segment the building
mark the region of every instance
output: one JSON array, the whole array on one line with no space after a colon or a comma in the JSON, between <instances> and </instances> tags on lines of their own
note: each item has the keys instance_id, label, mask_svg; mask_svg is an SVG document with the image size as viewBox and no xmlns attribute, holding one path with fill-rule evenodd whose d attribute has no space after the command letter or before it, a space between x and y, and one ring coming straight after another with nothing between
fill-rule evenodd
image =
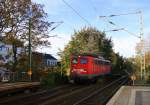
<instances>
[{"instance_id":1,"label":"building","mask_svg":"<svg viewBox=\"0 0 150 105\"><path fill-rule=\"evenodd\" d=\"M10 80L12 72L11 71L4 68L0 67L0 82L8 82Z\"/></svg>"},{"instance_id":2,"label":"building","mask_svg":"<svg viewBox=\"0 0 150 105\"><path fill-rule=\"evenodd\" d=\"M53 67L57 66L57 64L58 60L50 54L43 54L44 56L44 65L47 67Z\"/></svg>"},{"instance_id":3,"label":"building","mask_svg":"<svg viewBox=\"0 0 150 105\"><path fill-rule=\"evenodd\" d=\"M0 64L5 64L11 61L13 62L13 50L12 45L10 45L0 42ZM17 48L17 57L19 53L20 54L21 54L23 50L22 48Z\"/></svg>"},{"instance_id":4,"label":"building","mask_svg":"<svg viewBox=\"0 0 150 105\"><path fill-rule=\"evenodd\" d=\"M13 74L14 73L5 66L3 65L8 64L14 62L14 57L13 59L14 54L13 53L13 49L12 45L7 44L3 43L0 39L0 82L8 82L11 78ZM18 59L19 55L20 54L24 51L23 48L18 47L17 50L17 54L16 55Z\"/></svg>"},{"instance_id":5,"label":"building","mask_svg":"<svg viewBox=\"0 0 150 105\"><path fill-rule=\"evenodd\" d=\"M41 59L41 63L40 61L41 65L41 66L49 68L52 67L56 67L58 63L58 60L50 54L47 54L36 52L31 53L33 54L33 58L34 60Z\"/></svg>"}]
</instances>

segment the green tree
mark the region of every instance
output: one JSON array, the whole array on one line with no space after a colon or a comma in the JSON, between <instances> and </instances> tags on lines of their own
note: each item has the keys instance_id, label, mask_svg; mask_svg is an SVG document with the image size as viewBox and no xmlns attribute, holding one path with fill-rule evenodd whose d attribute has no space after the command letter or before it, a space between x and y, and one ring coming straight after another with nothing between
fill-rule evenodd
<instances>
[{"instance_id":1,"label":"green tree","mask_svg":"<svg viewBox=\"0 0 150 105\"><path fill-rule=\"evenodd\" d=\"M64 72L68 72L66 73L69 74L70 60L70 55L73 54L82 54L86 53L91 54L95 54L102 55L108 59L112 60L112 51L113 53L112 46L113 46L112 43L111 39L107 39L105 33L101 32L98 30L94 28L90 27L84 27L84 28L77 32L75 31L73 36L72 37L71 41L67 44L63 51L60 51L59 54L61 58L62 63Z\"/></svg>"},{"instance_id":2,"label":"green tree","mask_svg":"<svg viewBox=\"0 0 150 105\"><path fill-rule=\"evenodd\" d=\"M70 55L73 54L77 54L75 55L87 53L88 54L92 54L101 55L106 59L110 60L111 61L112 69L112 73L115 74L122 75L126 75L127 73L125 71L132 73L134 68L132 63L127 59L126 59L119 55L119 53L115 53L112 48L113 48L113 44L111 38L107 38L105 34L106 33L101 32L98 30L94 28L90 27L85 27L79 31L75 31L70 42L65 46L64 50L59 52L59 56L60 55L63 67L62 68L64 73L68 73L66 74L69 75L70 63Z\"/></svg>"}]
</instances>

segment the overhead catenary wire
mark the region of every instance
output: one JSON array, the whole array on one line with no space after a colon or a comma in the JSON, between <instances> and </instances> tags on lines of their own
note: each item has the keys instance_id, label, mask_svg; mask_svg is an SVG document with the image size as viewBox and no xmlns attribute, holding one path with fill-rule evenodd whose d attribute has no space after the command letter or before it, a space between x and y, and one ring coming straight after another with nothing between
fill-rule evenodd
<instances>
[{"instance_id":1,"label":"overhead catenary wire","mask_svg":"<svg viewBox=\"0 0 150 105\"><path fill-rule=\"evenodd\" d=\"M128 32L129 34L135 36L140 39L142 46L143 46L144 39L143 38L144 35L143 30L143 16L142 11L138 11L136 12L129 13L123 14L119 14L115 15L115 14L107 16L99 16L100 19L103 18L107 20L109 24L114 25L112 26L117 26L117 25L113 23L114 22L108 20L108 18L114 17L117 16L125 15L136 14L140 14L140 27L141 25L140 30L140 35L135 35L137 34L132 33L126 29L124 27L124 31ZM145 79L145 48L142 48L141 51L141 79L143 79L143 75Z\"/></svg>"},{"instance_id":2,"label":"overhead catenary wire","mask_svg":"<svg viewBox=\"0 0 150 105\"><path fill-rule=\"evenodd\" d=\"M96 14L97 15L98 15L98 11L96 7L95 8L94 4L92 0L89 0L91 4L91 6L95 12ZM102 32L106 32L115 31L113 32L120 30L124 30L124 28L116 28L118 29L107 30Z\"/></svg>"},{"instance_id":3,"label":"overhead catenary wire","mask_svg":"<svg viewBox=\"0 0 150 105\"><path fill-rule=\"evenodd\" d=\"M63 21L51 21L50 23L49 21L51 28L49 31L50 32L54 30L62 24L65 22ZM42 4L48 4L47 1L48 0L41 0ZM56 35L52 35L51 37L58 36ZM47 19L49 19L48 17Z\"/></svg>"},{"instance_id":4,"label":"overhead catenary wire","mask_svg":"<svg viewBox=\"0 0 150 105\"><path fill-rule=\"evenodd\" d=\"M115 32L116 31L123 30L123 28L119 28L117 29L107 30L103 32L110 32L114 31Z\"/></svg>"},{"instance_id":5,"label":"overhead catenary wire","mask_svg":"<svg viewBox=\"0 0 150 105\"><path fill-rule=\"evenodd\" d=\"M137 12L125 13L119 14L115 15L117 14L113 14L106 16L98 16L101 18L112 17L125 15L136 14L142 13L140 12L142 11L137 11Z\"/></svg>"},{"instance_id":6,"label":"overhead catenary wire","mask_svg":"<svg viewBox=\"0 0 150 105\"><path fill-rule=\"evenodd\" d=\"M62 0L64 3L66 5L74 11L74 13L75 13L84 21L90 26L92 26L89 21L82 16L81 16L79 12L74 9L71 5L64 0Z\"/></svg>"},{"instance_id":7,"label":"overhead catenary wire","mask_svg":"<svg viewBox=\"0 0 150 105\"><path fill-rule=\"evenodd\" d=\"M61 21L59 22L55 22L51 23L53 24L57 23L56 24L53 28L52 27L50 31L52 31L62 24L63 23L65 22Z\"/></svg>"},{"instance_id":8,"label":"overhead catenary wire","mask_svg":"<svg viewBox=\"0 0 150 105\"><path fill-rule=\"evenodd\" d=\"M59 21L59 23L61 22L67 25L69 25L67 26L73 30L75 30L74 26L72 26L72 24L68 21L69 22L65 21L63 20L65 19L61 19L64 21ZM42 4L48 4L47 0L41 0ZM57 23L58 23L58 22L54 22L54 24ZM60 24L57 26L62 25ZM49 17L48 19L50 19ZM51 28L51 30L52 30L52 29ZM51 32L51 31L50 30L50 32Z\"/></svg>"},{"instance_id":9,"label":"overhead catenary wire","mask_svg":"<svg viewBox=\"0 0 150 105\"><path fill-rule=\"evenodd\" d=\"M125 28L124 27L119 29L123 30L133 36L140 38L141 37L129 31ZM115 24L115 23L111 21L106 17L104 19L110 24L116 27L117 28L121 26ZM117 30L116 29L116 31L117 31Z\"/></svg>"},{"instance_id":10,"label":"overhead catenary wire","mask_svg":"<svg viewBox=\"0 0 150 105\"><path fill-rule=\"evenodd\" d=\"M91 4L92 7L96 14L98 14L97 8L95 7L92 0L90 0ZM117 28L119 29L115 29L104 31L105 32L115 31L120 30L124 30L124 28ZM118 48L120 49L127 53L126 50L125 50L121 47Z\"/></svg>"},{"instance_id":11,"label":"overhead catenary wire","mask_svg":"<svg viewBox=\"0 0 150 105\"><path fill-rule=\"evenodd\" d=\"M92 7L95 12L97 12L97 8L95 7L92 0L90 0L91 4Z\"/></svg>"},{"instance_id":12,"label":"overhead catenary wire","mask_svg":"<svg viewBox=\"0 0 150 105\"><path fill-rule=\"evenodd\" d=\"M92 7L96 14L97 15L98 15L98 11L94 4L92 0L88 0L90 1L91 8Z\"/></svg>"},{"instance_id":13,"label":"overhead catenary wire","mask_svg":"<svg viewBox=\"0 0 150 105\"><path fill-rule=\"evenodd\" d=\"M113 26L115 26L116 29L113 29L105 31L103 32L109 32L114 31L112 32L121 31L127 31L125 32L129 31L127 32L131 34L131 32L124 28L119 28L121 27L117 25L113 22L108 19L108 17L106 17L102 19L105 19L105 23L107 20L107 23L111 24L111 27L109 24L109 27L114 28ZM116 47L126 53L127 53L127 51L123 49L128 49L125 45L124 48L119 46ZM132 33L134 37L134 34L137 38L139 36L137 36L133 33ZM122 42L118 40L118 43L122 43ZM106 20L106 18L107 18L107 19Z\"/></svg>"}]
</instances>

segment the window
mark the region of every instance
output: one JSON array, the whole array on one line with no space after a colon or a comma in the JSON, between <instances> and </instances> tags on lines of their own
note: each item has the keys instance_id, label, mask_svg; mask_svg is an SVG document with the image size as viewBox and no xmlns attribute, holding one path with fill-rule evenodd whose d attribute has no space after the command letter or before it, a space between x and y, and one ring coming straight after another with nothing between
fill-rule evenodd
<instances>
[{"instance_id":1,"label":"window","mask_svg":"<svg viewBox=\"0 0 150 105\"><path fill-rule=\"evenodd\" d=\"M106 62L106 65L110 65L110 62Z\"/></svg>"},{"instance_id":2,"label":"window","mask_svg":"<svg viewBox=\"0 0 150 105\"><path fill-rule=\"evenodd\" d=\"M8 58L11 56L7 55L5 57L6 59L10 59Z\"/></svg>"},{"instance_id":3,"label":"window","mask_svg":"<svg viewBox=\"0 0 150 105\"><path fill-rule=\"evenodd\" d=\"M86 64L87 62L87 58L81 58L80 61L81 64Z\"/></svg>"},{"instance_id":4,"label":"window","mask_svg":"<svg viewBox=\"0 0 150 105\"><path fill-rule=\"evenodd\" d=\"M94 58L94 64L96 64L96 60Z\"/></svg>"},{"instance_id":5,"label":"window","mask_svg":"<svg viewBox=\"0 0 150 105\"><path fill-rule=\"evenodd\" d=\"M77 58L73 58L72 62L73 64L77 64L78 63L78 59Z\"/></svg>"},{"instance_id":6,"label":"window","mask_svg":"<svg viewBox=\"0 0 150 105\"><path fill-rule=\"evenodd\" d=\"M47 60L47 62L46 66L51 66L51 61L49 60Z\"/></svg>"}]
</instances>

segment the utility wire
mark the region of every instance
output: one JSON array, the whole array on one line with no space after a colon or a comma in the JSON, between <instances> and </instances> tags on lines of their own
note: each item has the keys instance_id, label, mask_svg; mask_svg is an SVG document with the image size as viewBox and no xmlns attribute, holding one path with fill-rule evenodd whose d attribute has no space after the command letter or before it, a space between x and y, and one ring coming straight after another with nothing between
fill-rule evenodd
<instances>
[{"instance_id":1,"label":"utility wire","mask_svg":"<svg viewBox=\"0 0 150 105\"><path fill-rule=\"evenodd\" d=\"M113 30L113 32L121 30L125 30L123 28L119 28L117 29L107 30L103 32L112 32Z\"/></svg>"},{"instance_id":2,"label":"utility wire","mask_svg":"<svg viewBox=\"0 0 150 105\"><path fill-rule=\"evenodd\" d=\"M96 14L98 14L97 8L95 7L93 2L94 1L90 0L91 3L90 3L92 7Z\"/></svg>"},{"instance_id":3,"label":"utility wire","mask_svg":"<svg viewBox=\"0 0 150 105\"><path fill-rule=\"evenodd\" d=\"M90 26L92 26L89 21L88 23L88 20L87 20L78 13L80 12L78 12L69 4L64 0L62 0L64 3L65 4L75 12L78 16Z\"/></svg>"},{"instance_id":4,"label":"utility wire","mask_svg":"<svg viewBox=\"0 0 150 105\"><path fill-rule=\"evenodd\" d=\"M118 29L107 30L109 31L105 31L103 32L108 32L112 31L115 32L121 30L125 31L124 30L124 28L118 28L119 26L116 28ZM116 47L120 50L121 50L127 54L129 52L123 49L127 49L127 47L125 45L124 48L119 46ZM104 18L106 23L106 21L113 26L117 27L115 26L117 25L113 22L107 19L105 18L107 17ZM122 43L122 42L118 40L118 43ZM111 28L113 28L112 26ZM137 37L137 36L136 35L136 37Z\"/></svg>"},{"instance_id":5,"label":"utility wire","mask_svg":"<svg viewBox=\"0 0 150 105\"><path fill-rule=\"evenodd\" d=\"M93 0L90 0L90 7L91 5L96 14L96 21L98 19L99 15L99 14L98 10L94 4Z\"/></svg>"},{"instance_id":6,"label":"utility wire","mask_svg":"<svg viewBox=\"0 0 150 105\"><path fill-rule=\"evenodd\" d=\"M52 27L50 31L52 31L62 24L64 22L62 21L58 22L53 22L52 24L56 23L56 24L53 28Z\"/></svg>"},{"instance_id":7,"label":"utility wire","mask_svg":"<svg viewBox=\"0 0 150 105\"><path fill-rule=\"evenodd\" d=\"M107 16L100 16L100 18L112 17L125 15L136 14L138 14L142 12L140 11L137 12L125 13L114 15L116 14L112 14Z\"/></svg>"},{"instance_id":8,"label":"utility wire","mask_svg":"<svg viewBox=\"0 0 150 105\"><path fill-rule=\"evenodd\" d=\"M129 31L125 28L120 28L123 30L133 36L140 38L141 37ZM115 24L115 23L111 21L106 17L104 19L110 24L118 28L119 27L121 27Z\"/></svg>"},{"instance_id":9,"label":"utility wire","mask_svg":"<svg viewBox=\"0 0 150 105\"><path fill-rule=\"evenodd\" d=\"M65 22L61 21L58 21L56 22L52 21L50 22L51 28L49 31L50 32L54 30L58 27L63 23ZM41 0L42 4L46 4L47 4L47 0ZM54 37L58 35L53 35L50 37ZM46 18L49 19L49 17ZM46 3L44 3L44 2L45 2Z\"/></svg>"}]
</instances>

